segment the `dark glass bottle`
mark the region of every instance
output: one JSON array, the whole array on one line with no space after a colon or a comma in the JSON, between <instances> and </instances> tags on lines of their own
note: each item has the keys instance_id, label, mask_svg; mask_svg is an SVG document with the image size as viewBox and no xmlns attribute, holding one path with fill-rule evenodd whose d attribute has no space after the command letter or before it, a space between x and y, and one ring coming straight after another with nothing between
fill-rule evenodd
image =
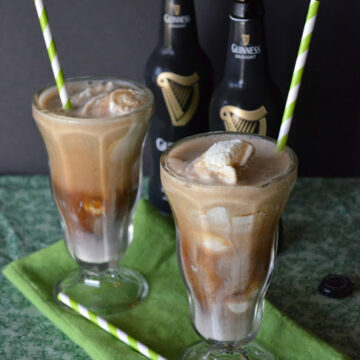
<instances>
[{"instance_id":1,"label":"dark glass bottle","mask_svg":"<svg viewBox=\"0 0 360 360\"><path fill-rule=\"evenodd\" d=\"M235 131L247 133L256 133L276 138L280 127L284 105L280 92L270 77L267 62L265 36L263 23L264 9L262 0L233 0L232 9L230 16L230 28L226 64L223 77L212 98L210 108L210 130L220 130ZM282 251L283 243L283 223L280 218L279 228L278 251Z\"/></svg>"},{"instance_id":2,"label":"dark glass bottle","mask_svg":"<svg viewBox=\"0 0 360 360\"><path fill-rule=\"evenodd\" d=\"M248 133L258 133L276 138L280 126L283 108L283 102L279 91L270 78L267 63L263 20L264 10L262 0L234 0L230 17L230 29L225 71L223 77L212 98L210 110L210 130L219 130L236 131Z\"/></svg>"},{"instance_id":3,"label":"dark glass bottle","mask_svg":"<svg viewBox=\"0 0 360 360\"><path fill-rule=\"evenodd\" d=\"M149 197L152 204L162 212L169 213L170 209L160 181L159 161L161 153L174 142L181 138L208 130L208 110L212 89L212 71L209 59L199 45L196 24L195 12L193 0L163 0L160 33L159 42L150 57L146 65L145 76L145 83L153 91L155 99L155 111L148 138L151 151L151 168L149 188Z\"/></svg>"}]
</instances>

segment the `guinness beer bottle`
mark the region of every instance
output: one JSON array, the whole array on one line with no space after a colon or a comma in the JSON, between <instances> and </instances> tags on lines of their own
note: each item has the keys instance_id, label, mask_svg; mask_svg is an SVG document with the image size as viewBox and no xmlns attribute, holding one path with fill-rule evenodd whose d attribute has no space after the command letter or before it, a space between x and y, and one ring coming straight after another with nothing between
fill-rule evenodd
<instances>
[{"instance_id":1,"label":"guinness beer bottle","mask_svg":"<svg viewBox=\"0 0 360 360\"><path fill-rule=\"evenodd\" d=\"M170 209L160 181L159 160L162 152L174 142L181 138L208 130L208 108L211 96L212 84L212 72L210 62L198 42L194 5L193 0L163 0L159 42L147 62L145 76L146 85L153 91L155 99L155 111L153 121L149 133L148 139L151 150L152 169L150 174L149 195L150 202L162 212L169 213Z\"/></svg>"},{"instance_id":2,"label":"guinness beer bottle","mask_svg":"<svg viewBox=\"0 0 360 360\"><path fill-rule=\"evenodd\" d=\"M264 12L262 0L234 0L230 17L230 30L225 71L223 78L213 96L210 109L210 130L219 130L235 131L247 133L258 133L276 138L280 126L283 107L281 96L277 88L270 78L266 60L266 51L263 24L263 16Z\"/></svg>"}]
</instances>

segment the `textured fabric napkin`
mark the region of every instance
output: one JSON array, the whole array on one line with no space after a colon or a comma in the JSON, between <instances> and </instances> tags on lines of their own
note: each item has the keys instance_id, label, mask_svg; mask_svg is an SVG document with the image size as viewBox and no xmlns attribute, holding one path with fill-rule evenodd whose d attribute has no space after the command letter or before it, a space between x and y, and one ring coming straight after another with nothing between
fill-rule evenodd
<instances>
[{"instance_id":1,"label":"textured fabric napkin","mask_svg":"<svg viewBox=\"0 0 360 360\"><path fill-rule=\"evenodd\" d=\"M109 320L116 325L157 352L171 360L177 358L187 346L200 339L190 324L186 291L178 269L175 247L175 233L172 220L159 214L147 201L141 200L138 205L134 223L134 239L122 263L139 271L148 279L150 291L146 300L133 309ZM6 276L36 307L95 360L140 360L144 357L86 320L61 309L54 301L52 295L53 285L77 266L66 250L63 240L51 246L10 264L3 272ZM258 339L265 344L282 360L325 360L346 359L346 357L300 327L267 302L262 325Z\"/></svg>"}]
</instances>

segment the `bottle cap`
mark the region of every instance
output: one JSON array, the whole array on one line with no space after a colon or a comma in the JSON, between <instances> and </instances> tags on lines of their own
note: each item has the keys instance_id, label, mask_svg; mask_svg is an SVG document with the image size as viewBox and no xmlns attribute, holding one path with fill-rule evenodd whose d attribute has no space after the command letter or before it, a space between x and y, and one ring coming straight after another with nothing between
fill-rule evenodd
<instances>
[{"instance_id":1,"label":"bottle cap","mask_svg":"<svg viewBox=\"0 0 360 360\"><path fill-rule=\"evenodd\" d=\"M262 0L234 0L233 3L231 15L236 18L245 19L257 18L258 17L263 15L264 11Z\"/></svg>"},{"instance_id":2,"label":"bottle cap","mask_svg":"<svg viewBox=\"0 0 360 360\"><path fill-rule=\"evenodd\" d=\"M328 297L333 298L343 298L348 296L352 294L353 292L354 285L348 277L340 275L334 274L330 274L323 278L320 283L318 289L321 294Z\"/></svg>"}]
</instances>

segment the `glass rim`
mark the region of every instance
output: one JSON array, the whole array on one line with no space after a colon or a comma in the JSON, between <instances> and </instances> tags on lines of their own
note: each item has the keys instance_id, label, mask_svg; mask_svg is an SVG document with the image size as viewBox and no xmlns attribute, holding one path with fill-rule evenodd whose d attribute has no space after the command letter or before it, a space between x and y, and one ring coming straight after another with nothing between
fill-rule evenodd
<instances>
[{"instance_id":1,"label":"glass rim","mask_svg":"<svg viewBox=\"0 0 360 360\"><path fill-rule=\"evenodd\" d=\"M112 116L100 117L79 117L72 115L60 114L50 110L42 108L39 103L40 96L45 92L53 88L56 88L56 84L52 83L47 85L43 87L34 94L32 100L32 107L38 111L44 114L48 115L57 119L57 120L75 123L83 122L87 120L92 121L92 123L97 120L113 121L117 121L122 118L125 118L134 114L142 112L154 104L154 95L150 89L140 82L126 78L119 77L115 76L101 76L97 75L93 76L79 76L67 78L65 80L65 84L78 81L87 81L91 80L95 81L100 80L111 80L118 81L121 83L125 83L130 84L139 89L143 91L147 97L147 102L143 105L125 114Z\"/></svg>"},{"instance_id":2,"label":"glass rim","mask_svg":"<svg viewBox=\"0 0 360 360\"><path fill-rule=\"evenodd\" d=\"M234 185L220 184L203 184L195 181L189 180L184 179L179 176L173 171L166 166L165 160L166 158L172 150L184 143L198 138L211 136L212 135L242 135L259 138L265 139L272 142L276 145L276 140L270 137L265 136L257 134L251 134L235 132L223 131L212 131L208 132L194 135L181 139L170 146L167 150L163 152L160 158L160 165L163 170L164 171L173 178L174 178L183 183L191 184L189 185L194 186L205 188L224 187L229 188L234 187ZM243 188L264 188L272 184L276 183L289 175L293 172L297 170L298 163L298 159L296 153L287 145L282 152L286 151L290 161L290 163L286 170L278 176L263 184L259 185L239 185Z\"/></svg>"}]
</instances>

